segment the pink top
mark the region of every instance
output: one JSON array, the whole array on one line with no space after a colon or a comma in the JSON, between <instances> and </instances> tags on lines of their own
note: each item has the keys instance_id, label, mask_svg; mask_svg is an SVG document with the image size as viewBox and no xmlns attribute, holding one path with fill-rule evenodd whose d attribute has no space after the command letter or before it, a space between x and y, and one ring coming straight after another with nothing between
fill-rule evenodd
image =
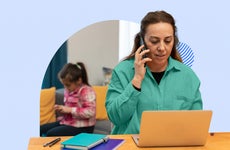
<instances>
[{"instance_id":1,"label":"pink top","mask_svg":"<svg viewBox=\"0 0 230 150\"><path fill-rule=\"evenodd\" d=\"M64 102L65 106L72 107L72 113L68 114L64 114L62 118L61 119L60 124L71 125L69 126L80 127L86 127L95 125L96 121L96 94L92 87L83 84L80 88L72 92L67 92L69 91L65 89L64 94Z\"/></svg>"}]
</instances>

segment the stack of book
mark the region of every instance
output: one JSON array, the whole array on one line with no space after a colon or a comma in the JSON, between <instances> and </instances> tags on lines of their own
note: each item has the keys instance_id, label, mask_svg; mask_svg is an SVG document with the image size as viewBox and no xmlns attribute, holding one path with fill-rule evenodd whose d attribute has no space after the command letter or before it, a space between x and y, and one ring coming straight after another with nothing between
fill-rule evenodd
<instances>
[{"instance_id":1,"label":"stack of book","mask_svg":"<svg viewBox=\"0 0 230 150\"><path fill-rule=\"evenodd\" d=\"M108 135L101 134L87 133L81 133L77 135L70 138L66 140L61 143L62 150L69 150L73 149L84 150L114 150L121 145L124 141L124 139L110 139Z\"/></svg>"}]
</instances>

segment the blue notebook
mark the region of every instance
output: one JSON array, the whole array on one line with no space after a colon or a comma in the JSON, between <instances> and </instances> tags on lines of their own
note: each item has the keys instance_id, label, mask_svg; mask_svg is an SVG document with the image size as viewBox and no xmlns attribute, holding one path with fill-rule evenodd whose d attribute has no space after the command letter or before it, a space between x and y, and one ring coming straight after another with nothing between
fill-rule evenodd
<instances>
[{"instance_id":1,"label":"blue notebook","mask_svg":"<svg viewBox=\"0 0 230 150\"><path fill-rule=\"evenodd\" d=\"M122 139L110 139L106 142L104 142L96 146L91 148L90 150L115 150L126 140ZM62 148L62 150L72 150L74 149L68 148Z\"/></svg>"},{"instance_id":2,"label":"blue notebook","mask_svg":"<svg viewBox=\"0 0 230 150\"><path fill-rule=\"evenodd\" d=\"M101 134L87 133L81 133L77 135L70 138L66 140L61 143L61 147L64 148L76 149L87 150L100 144L104 142L108 141L109 138L108 135Z\"/></svg>"}]
</instances>

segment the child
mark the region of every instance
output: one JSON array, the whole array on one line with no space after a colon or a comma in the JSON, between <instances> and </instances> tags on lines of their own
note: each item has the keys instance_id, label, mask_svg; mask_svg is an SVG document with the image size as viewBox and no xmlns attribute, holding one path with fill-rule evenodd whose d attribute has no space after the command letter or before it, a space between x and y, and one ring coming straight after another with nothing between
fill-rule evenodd
<instances>
[{"instance_id":1,"label":"child","mask_svg":"<svg viewBox=\"0 0 230 150\"><path fill-rule=\"evenodd\" d=\"M84 64L80 62L76 63L78 64L67 63L61 70L58 74L59 79L64 86L65 90L64 91L64 105L54 105L54 109L63 115L59 117L57 122L49 123L45 124L40 127L40 136L71 136L76 135L82 132L92 133L96 122L96 96L95 92L91 86L89 85L88 80L87 73Z\"/></svg>"}]
</instances>

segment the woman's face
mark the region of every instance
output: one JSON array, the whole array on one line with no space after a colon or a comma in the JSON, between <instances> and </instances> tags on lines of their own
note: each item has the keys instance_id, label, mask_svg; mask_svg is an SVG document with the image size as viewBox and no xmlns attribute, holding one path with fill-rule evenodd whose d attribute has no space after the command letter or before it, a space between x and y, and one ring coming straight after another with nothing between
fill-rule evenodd
<instances>
[{"instance_id":1,"label":"woman's face","mask_svg":"<svg viewBox=\"0 0 230 150\"><path fill-rule=\"evenodd\" d=\"M151 50L150 51L148 54L148 57L152 59L152 63L159 65L167 65L168 61L168 57L170 56L173 46L174 42L174 37L173 26L172 28L171 24L167 23L159 22L161 23L151 24L147 27L145 36L144 37L147 48Z\"/></svg>"}]
</instances>

